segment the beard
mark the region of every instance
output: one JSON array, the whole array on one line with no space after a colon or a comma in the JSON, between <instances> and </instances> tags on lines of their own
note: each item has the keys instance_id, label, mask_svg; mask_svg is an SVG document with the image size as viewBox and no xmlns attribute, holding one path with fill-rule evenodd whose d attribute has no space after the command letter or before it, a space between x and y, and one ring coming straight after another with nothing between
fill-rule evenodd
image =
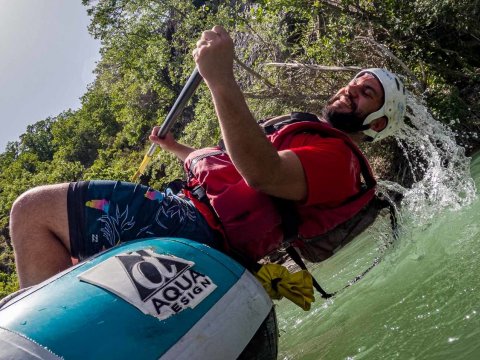
<instances>
[{"instance_id":1,"label":"beard","mask_svg":"<svg viewBox=\"0 0 480 360\"><path fill-rule=\"evenodd\" d=\"M356 107L352 99L349 100L352 105L352 110L346 113L344 112L340 112L331 106L338 98L338 96L334 96L327 102L327 106L323 110L323 115L324 119L328 121L333 127L346 133L351 134L368 129L370 125L363 125L364 118L356 114Z\"/></svg>"}]
</instances>

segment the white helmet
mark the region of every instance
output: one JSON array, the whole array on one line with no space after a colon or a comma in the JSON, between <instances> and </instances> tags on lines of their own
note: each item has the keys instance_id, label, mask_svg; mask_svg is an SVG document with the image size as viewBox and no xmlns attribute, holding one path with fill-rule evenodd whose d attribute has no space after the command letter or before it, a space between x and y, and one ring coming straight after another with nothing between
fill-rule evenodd
<instances>
[{"instance_id":1,"label":"white helmet","mask_svg":"<svg viewBox=\"0 0 480 360\"><path fill-rule=\"evenodd\" d=\"M405 115L406 105L406 92L403 84L396 75L385 69L379 68L370 68L361 71L354 77L357 78L365 73L369 73L373 75L378 79L382 86L384 91L384 103L380 109L368 115L364 120L363 125L368 125L374 120L383 116L386 116L388 120L386 127L382 131L378 132L371 129L364 130L363 133L374 139L371 141L377 141L393 134L399 129Z\"/></svg>"}]
</instances>

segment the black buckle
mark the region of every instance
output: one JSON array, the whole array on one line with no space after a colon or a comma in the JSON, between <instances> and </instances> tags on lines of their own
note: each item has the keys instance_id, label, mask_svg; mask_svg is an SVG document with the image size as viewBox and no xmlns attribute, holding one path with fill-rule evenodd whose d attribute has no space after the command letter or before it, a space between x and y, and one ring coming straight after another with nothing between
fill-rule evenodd
<instances>
[{"instance_id":1,"label":"black buckle","mask_svg":"<svg viewBox=\"0 0 480 360\"><path fill-rule=\"evenodd\" d=\"M198 185L191 190L192 195L200 201L203 202L209 203L207 195L205 189L200 185Z\"/></svg>"}]
</instances>

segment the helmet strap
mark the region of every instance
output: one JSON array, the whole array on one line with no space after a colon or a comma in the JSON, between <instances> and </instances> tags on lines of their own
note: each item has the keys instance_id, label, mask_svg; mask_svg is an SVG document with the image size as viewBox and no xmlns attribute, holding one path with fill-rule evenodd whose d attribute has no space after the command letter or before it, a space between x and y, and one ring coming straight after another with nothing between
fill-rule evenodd
<instances>
[{"instance_id":1,"label":"helmet strap","mask_svg":"<svg viewBox=\"0 0 480 360\"><path fill-rule=\"evenodd\" d=\"M384 116L385 116L384 106L383 105L380 109L368 115L363 122L364 128L362 130L364 134L372 138L372 142L380 132L375 131L370 128L370 126L371 122L375 120Z\"/></svg>"}]
</instances>

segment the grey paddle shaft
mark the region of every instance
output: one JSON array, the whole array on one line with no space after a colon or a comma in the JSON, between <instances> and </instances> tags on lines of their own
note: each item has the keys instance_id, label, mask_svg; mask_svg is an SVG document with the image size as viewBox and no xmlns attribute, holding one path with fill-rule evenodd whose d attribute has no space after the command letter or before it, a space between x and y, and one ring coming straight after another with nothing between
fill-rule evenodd
<instances>
[{"instance_id":1,"label":"grey paddle shaft","mask_svg":"<svg viewBox=\"0 0 480 360\"><path fill-rule=\"evenodd\" d=\"M192 96L201 82L202 78L197 68L195 68L186 83L167 116L165 120L161 126L157 134L158 138L164 138L168 132L173 126L189 100ZM148 155L152 155L156 148L156 144L152 144L148 152Z\"/></svg>"}]
</instances>

